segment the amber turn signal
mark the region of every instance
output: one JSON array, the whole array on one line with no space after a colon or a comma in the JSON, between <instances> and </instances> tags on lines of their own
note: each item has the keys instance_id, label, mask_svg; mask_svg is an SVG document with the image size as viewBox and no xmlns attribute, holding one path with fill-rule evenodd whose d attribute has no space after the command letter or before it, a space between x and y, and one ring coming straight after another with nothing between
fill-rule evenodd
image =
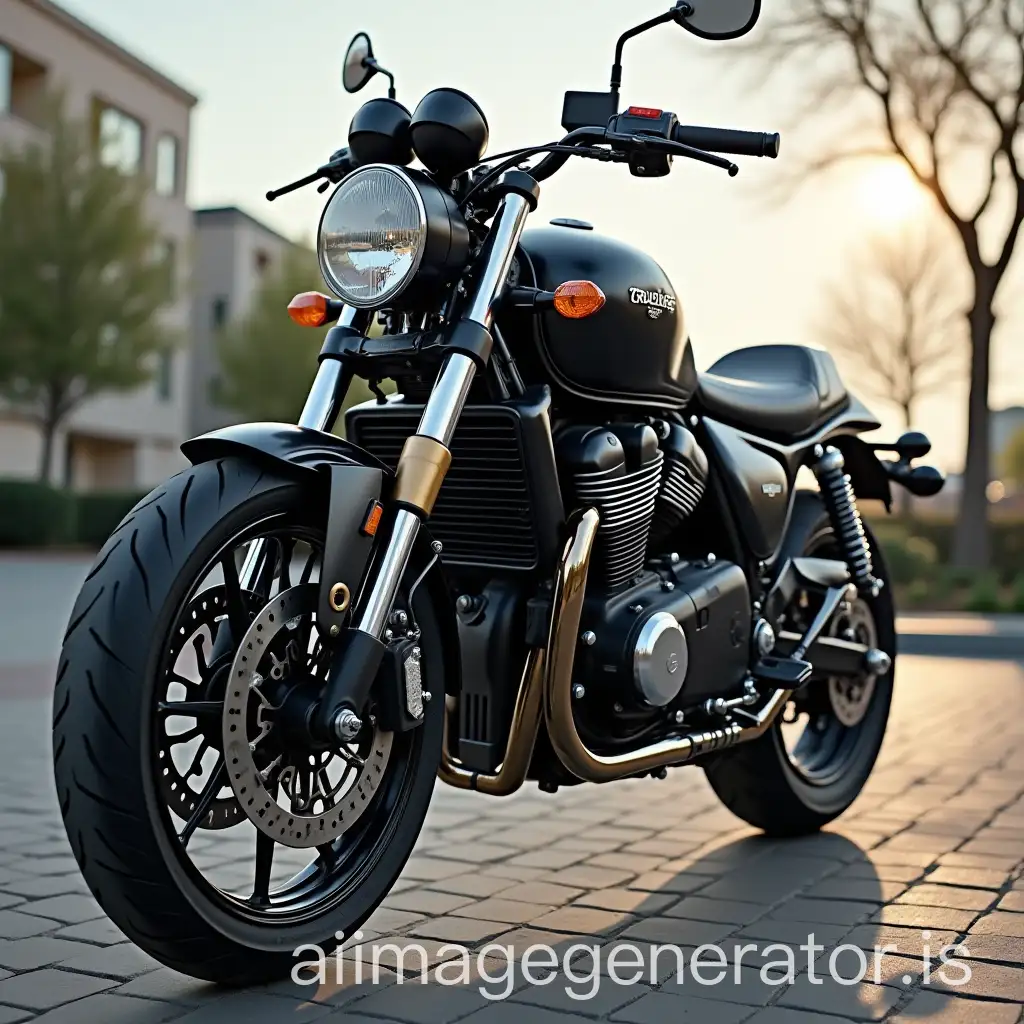
<instances>
[{"instance_id":1,"label":"amber turn signal","mask_svg":"<svg viewBox=\"0 0 1024 1024\"><path fill-rule=\"evenodd\" d=\"M314 292L298 293L290 302L288 306L288 313L293 322L301 326L310 327L317 327L322 326L327 322L328 312L328 297L320 293Z\"/></svg>"},{"instance_id":2,"label":"amber turn signal","mask_svg":"<svg viewBox=\"0 0 1024 1024\"><path fill-rule=\"evenodd\" d=\"M587 317L599 311L605 305L606 297L600 287L593 282L584 280L563 282L556 288L554 294L554 307L559 314L567 318L578 319Z\"/></svg>"},{"instance_id":3,"label":"amber turn signal","mask_svg":"<svg viewBox=\"0 0 1024 1024\"><path fill-rule=\"evenodd\" d=\"M361 531L364 535L372 537L375 536L381 520L383 511L383 505L374 499L369 506Z\"/></svg>"}]
</instances>

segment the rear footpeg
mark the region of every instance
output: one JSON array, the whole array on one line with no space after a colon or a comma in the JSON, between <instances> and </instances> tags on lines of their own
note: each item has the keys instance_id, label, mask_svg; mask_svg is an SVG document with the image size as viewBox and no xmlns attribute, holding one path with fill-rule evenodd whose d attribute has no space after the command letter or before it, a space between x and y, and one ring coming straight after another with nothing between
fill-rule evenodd
<instances>
[{"instance_id":1,"label":"rear footpeg","mask_svg":"<svg viewBox=\"0 0 1024 1024\"><path fill-rule=\"evenodd\" d=\"M761 659L753 670L753 674L756 679L770 682L775 685L787 689L793 689L805 683L810 677L813 671L812 663L803 660L766 656Z\"/></svg>"}]
</instances>

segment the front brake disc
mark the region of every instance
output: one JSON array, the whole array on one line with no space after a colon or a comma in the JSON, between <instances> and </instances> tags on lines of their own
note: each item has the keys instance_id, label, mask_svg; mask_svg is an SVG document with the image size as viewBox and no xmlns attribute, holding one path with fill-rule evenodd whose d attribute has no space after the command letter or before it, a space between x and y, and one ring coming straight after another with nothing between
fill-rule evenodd
<instances>
[{"instance_id":1,"label":"front brake disc","mask_svg":"<svg viewBox=\"0 0 1024 1024\"><path fill-rule=\"evenodd\" d=\"M276 708L265 698L263 682L268 678L280 679L310 673L311 652L301 649L301 620L316 613L319 585L308 582L283 591L262 608L248 629L231 665L222 718L223 745L230 784L244 813L259 830L281 844L301 849L328 844L350 828L369 804L383 780L394 736L369 720L362 735L350 744L338 744L333 750L316 752L282 748L277 758L261 771L253 755L273 732ZM283 788L289 806L282 806L278 793ZM282 630L295 634L282 645Z\"/></svg>"}]
</instances>

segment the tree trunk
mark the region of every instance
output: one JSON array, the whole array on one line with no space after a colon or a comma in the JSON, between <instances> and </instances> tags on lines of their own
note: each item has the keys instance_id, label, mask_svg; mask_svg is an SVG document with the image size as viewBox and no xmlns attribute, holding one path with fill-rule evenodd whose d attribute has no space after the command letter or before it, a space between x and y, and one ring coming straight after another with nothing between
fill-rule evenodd
<instances>
[{"instance_id":1,"label":"tree trunk","mask_svg":"<svg viewBox=\"0 0 1024 1024\"><path fill-rule=\"evenodd\" d=\"M968 409L968 434L961 501L953 548L953 562L958 568L986 569L990 561L990 544L987 488L990 481L990 427L989 392L991 345L995 321L992 303L997 283L994 272L987 268L985 272L976 275L976 296L974 305L968 316L971 343L970 386Z\"/></svg>"},{"instance_id":2,"label":"tree trunk","mask_svg":"<svg viewBox=\"0 0 1024 1024\"><path fill-rule=\"evenodd\" d=\"M39 468L39 481L46 484L51 483L52 463L55 437L57 422L48 413L43 419L40 425L42 440L42 447Z\"/></svg>"},{"instance_id":3,"label":"tree trunk","mask_svg":"<svg viewBox=\"0 0 1024 1024\"><path fill-rule=\"evenodd\" d=\"M898 515L909 521L914 519L914 507L911 493L902 486L896 486L894 490L895 508ZM901 402L901 408L903 419L903 432L911 430L913 420L912 411L912 400Z\"/></svg>"}]
</instances>

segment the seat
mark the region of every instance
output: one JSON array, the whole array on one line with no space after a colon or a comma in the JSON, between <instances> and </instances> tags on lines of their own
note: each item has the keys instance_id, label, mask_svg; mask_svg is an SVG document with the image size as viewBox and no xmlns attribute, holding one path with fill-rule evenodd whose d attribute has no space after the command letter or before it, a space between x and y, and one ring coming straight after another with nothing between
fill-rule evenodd
<instances>
[{"instance_id":1,"label":"seat","mask_svg":"<svg viewBox=\"0 0 1024 1024\"><path fill-rule=\"evenodd\" d=\"M849 397L831 355L825 351L802 346L764 345L737 350L721 358L699 377L698 395L702 406L709 415L736 426L784 438L797 438L812 432L849 404Z\"/></svg>"}]
</instances>

